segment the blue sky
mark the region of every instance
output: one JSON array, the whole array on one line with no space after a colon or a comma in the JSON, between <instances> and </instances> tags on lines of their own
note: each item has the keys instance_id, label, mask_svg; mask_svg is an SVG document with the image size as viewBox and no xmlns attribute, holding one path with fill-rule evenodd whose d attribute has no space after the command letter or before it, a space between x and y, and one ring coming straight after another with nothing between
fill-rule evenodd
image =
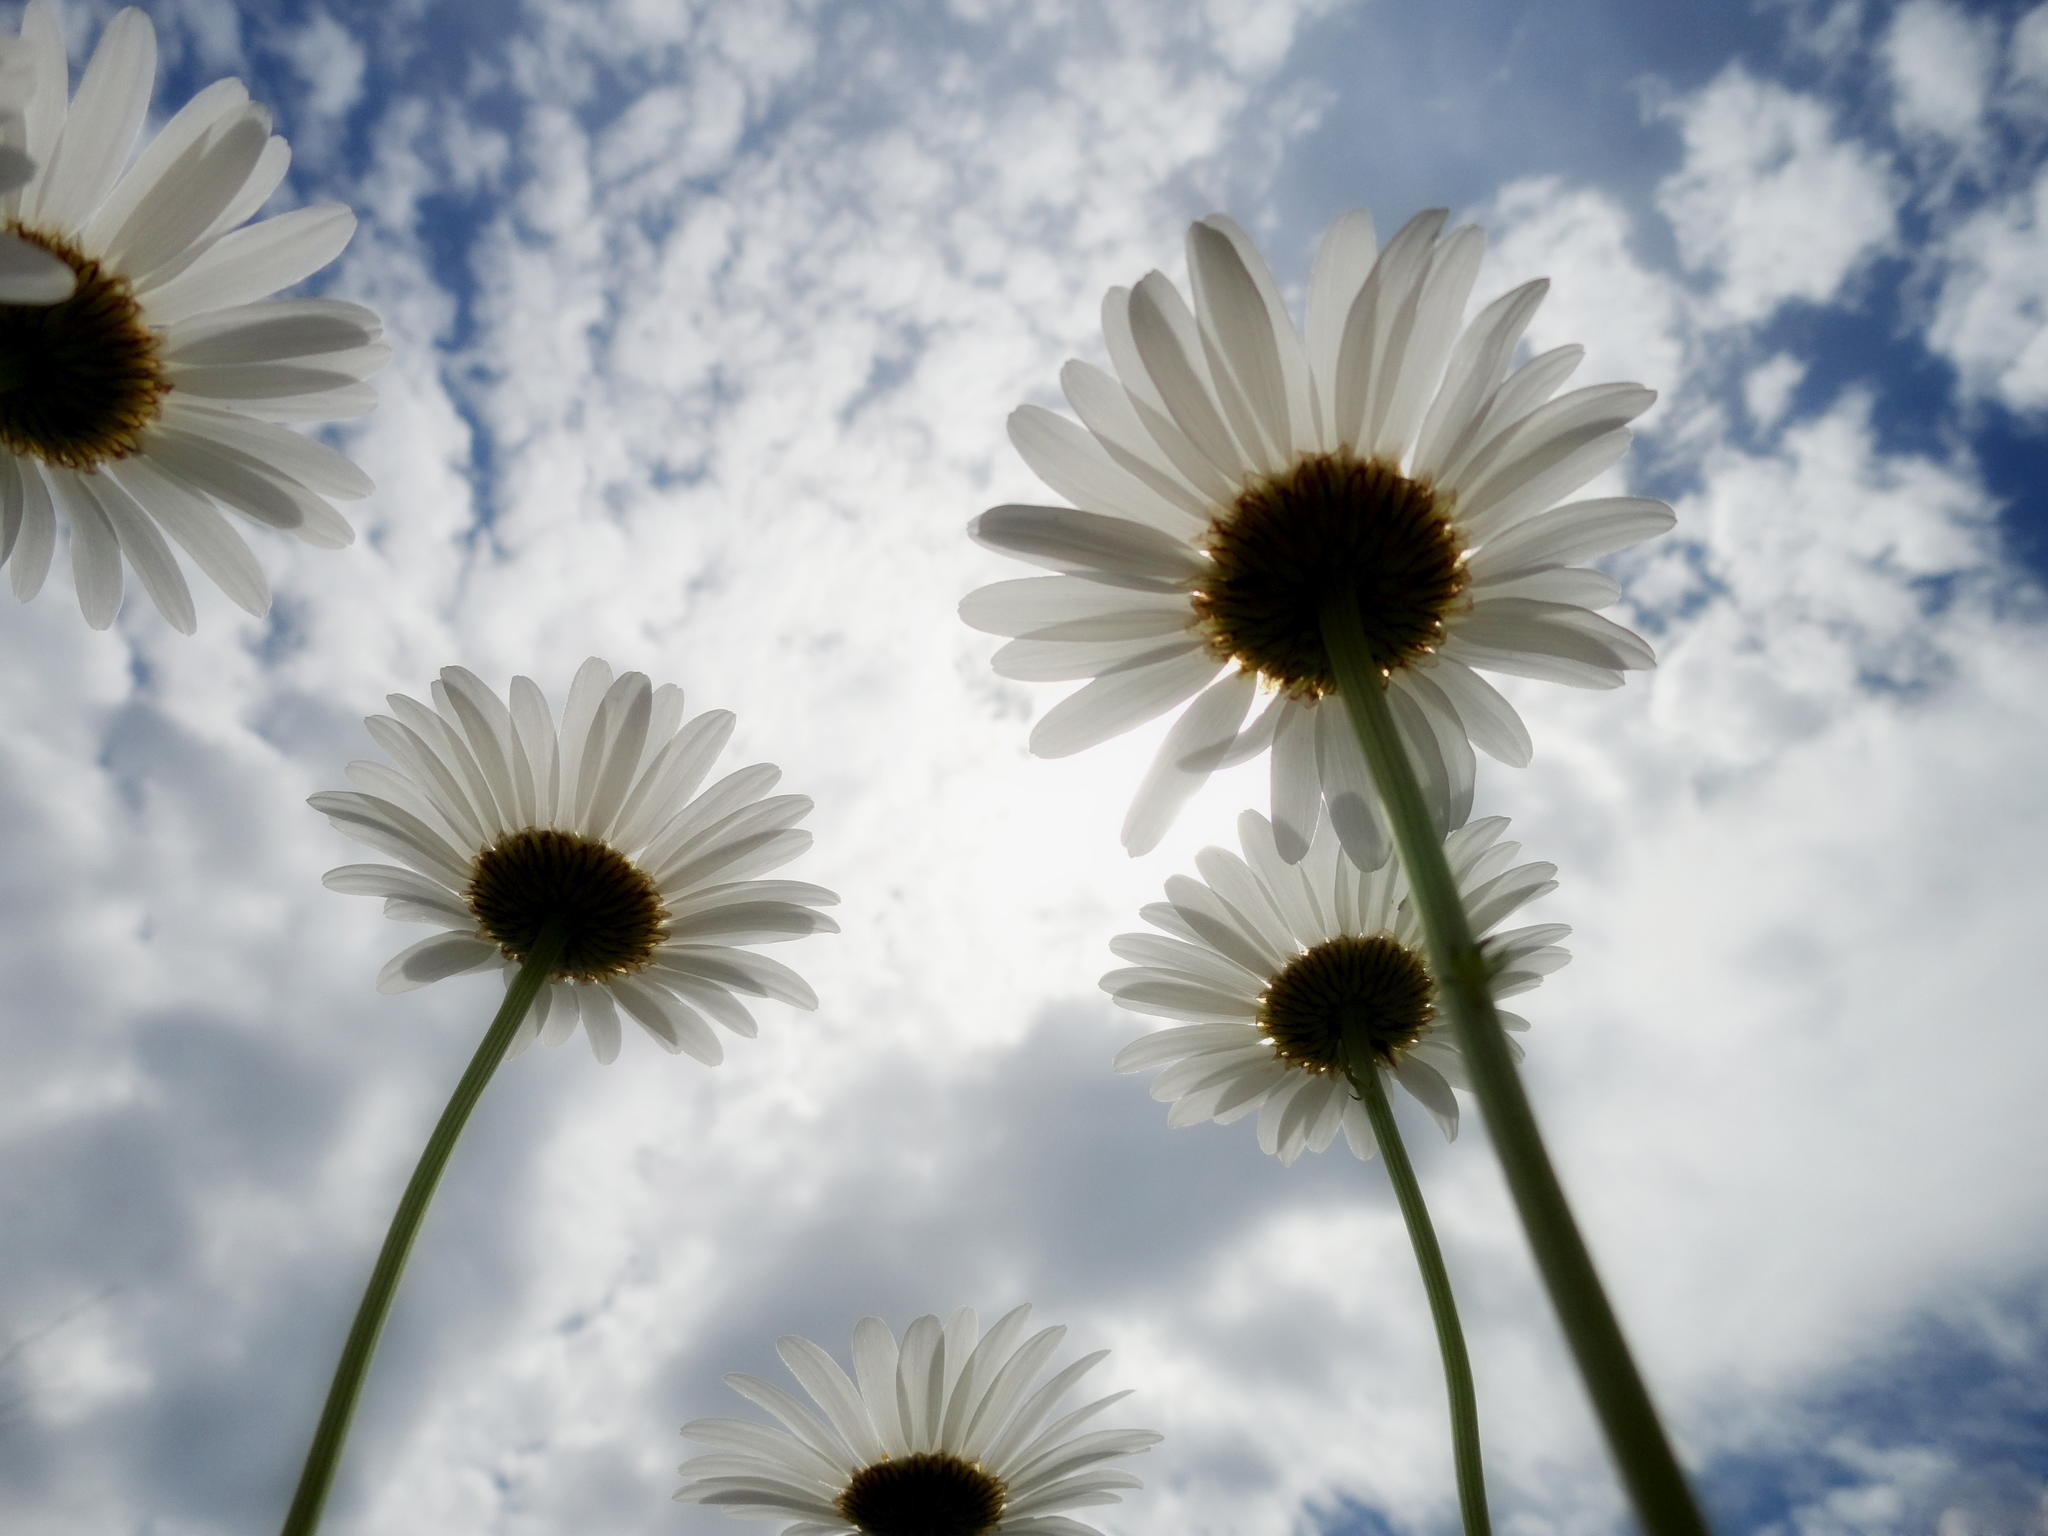
<instances>
[{"instance_id":1,"label":"blue sky","mask_svg":"<svg viewBox=\"0 0 2048 1536\"><path fill-rule=\"evenodd\" d=\"M1256 769L1211 783L1155 854L1128 861L1115 834L1156 732L1044 764L1023 743L1055 690L996 680L957 599L1015 571L962 536L981 507L1041 496L1002 431L1017 402L1054 404L1063 359L1101 360L1100 295L1156 266L1180 280L1183 226L1219 209L1253 229L1296 298L1321 227L1361 203L1387 228L1438 203L1490 230L1479 299L1547 273L1532 344L1586 343L1582 382L1638 378L1662 394L1610 488L1671 499L1679 529L1612 564L1662 665L1614 695L1508 685L1538 744L1530 769L1482 768L1478 803L1562 872L1534 919L1573 923L1574 964L1528 999L1531 1091L1717 1528L1763 1536L1985 1536L2048 1531L2043 955L2048 359L2048 6L1858 3L1686 7L1682 25L1622 4L1111 3L262 5L159 3L159 117L221 73L244 76L296 150L278 205L341 198L362 225L316 288L378 307L396 351L376 414L329 434L377 478L350 551L260 546L278 600L263 621L206 592L191 640L133 600L110 635L86 631L64 582L0 614L3 701L0 1061L0 1530L196 1536L274 1526L390 1203L492 1005L479 978L379 998L376 968L414 934L318 883L357 853L302 804L371 748L359 720L452 662L561 692L592 652L740 715L730 761L774 760L815 801L816 850L789 873L841 891L844 932L785 952L825 998L817 1015L778 1010L715 1071L636 1046L602 1069L579 1043L518 1058L489 1089L418 1248L331 1510L335 1533L714 1532L723 1517L669 1503L685 1418L741 1410L720 1373L778 1374L772 1339L798 1331L843 1354L855 1319L1035 1301L1165 1442L1135 1466L1148 1485L1098 1522L1115 1536L1449 1532L1456 1518L1427 1316L1381 1169L1332 1154L1280 1169L1241 1125L1180 1130L1108 1059L1144 1026L1097 991L1110 937L1264 792ZM1516 1536L1624 1530L1609 1476L1476 1131L1450 1147L1410 1126L1472 1334L1496 1506ZM74 65L113 8L70 4Z\"/></svg>"}]
</instances>

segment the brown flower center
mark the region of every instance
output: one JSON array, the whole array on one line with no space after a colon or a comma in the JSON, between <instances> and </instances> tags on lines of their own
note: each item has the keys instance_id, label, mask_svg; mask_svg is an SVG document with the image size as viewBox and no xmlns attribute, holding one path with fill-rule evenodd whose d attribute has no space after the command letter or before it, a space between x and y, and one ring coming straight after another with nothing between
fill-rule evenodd
<instances>
[{"instance_id":1,"label":"brown flower center","mask_svg":"<svg viewBox=\"0 0 2048 1536\"><path fill-rule=\"evenodd\" d=\"M78 278L73 297L54 305L0 305L0 444L17 454L85 471L139 451L143 431L156 419L170 385L161 366L157 336L145 323L127 278L109 272L67 240L7 220L5 229L67 262Z\"/></svg>"},{"instance_id":2,"label":"brown flower center","mask_svg":"<svg viewBox=\"0 0 2048 1536\"><path fill-rule=\"evenodd\" d=\"M1255 483L1211 523L1205 546L1215 574L1193 601L1213 654L1252 670L1293 695L1311 699L1336 690L1336 677L1322 638L1321 617L1333 600L1348 599L1357 604L1372 662L1388 673L1435 648L1467 582L1461 546L1447 515L1447 498L1382 461L1338 453L1306 457L1280 476Z\"/></svg>"},{"instance_id":3,"label":"brown flower center","mask_svg":"<svg viewBox=\"0 0 2048 1536\"><path fill-rule=\"evenodd\" d=\"M1294 1065L1316 1072L1342 1071L1346 1039L1391 1066L1398 1055L1427 1035L1435 1015L1433 981L1420 955L1383 933L1365 938L1346 935L1324 942L1293 959L1272 982L1261 998L1258 1022L1281 1058Z\"/></svg>"},{"instance_id":4,"label":"brown flower center","mask_svg":"<svg viewBox=\"0 0 2048 1536\"><path fill-rule=\"evenodd\" d=\"M1008 1494L1002 1481L977 1464L943 1451L885 1459L858 1470L835 1502L840 1515L868 1536L982 1536L1000 1521Z\"/></svg>"},{"instance_id":5,"label":"brown flower center","mask_svg":"<svg viewBox=\"0 0 2048 1536\"><path fill-rule=\"evenodd\" d=\"M523 960L547 925L560 924L567 932L567 941L555 979L598 981L636 971L647 963L665 936L668 915L653 882L637 866L603 842L552 829L528 829L507 835L477 855L466 899L484 934L513 961Z\"/></svg>"}]
</instances>

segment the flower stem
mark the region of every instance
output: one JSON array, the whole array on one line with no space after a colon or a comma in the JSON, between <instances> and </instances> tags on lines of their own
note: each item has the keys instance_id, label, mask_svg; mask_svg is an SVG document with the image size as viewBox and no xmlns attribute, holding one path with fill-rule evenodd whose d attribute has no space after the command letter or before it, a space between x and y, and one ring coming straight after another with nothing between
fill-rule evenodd
<instances>
[{"instance_id":1,"label":"flower stem","mask_svg":"<svg viewBox=\"0 0 2048 1536\"><path fill-rule=\"evenodd\" d=\"M1428 1297L1443 1366L1451 1419L1456 1483L1464 1532L1469 1536L1489 1536L1490 1528L1481 1453L1476 1397L1469 1360L1450 1281L1423 1197L1396 1124L1378 1067L1368 1058L1346 1066L1347 1076L1362 1099L1397 1198Z\"/></svg>"},{"instance_id":2,"label":"flower stem","mask_svg":"<svg viewBox=\"0 0 2048 1536\"><path fill-rule=\"evenodd\" d=\"M1424 931L1435 977L1532 1253L1640 1522L1648 1536L1703 1536L1708 1531L1641 1379L1550 1161L1494 1009L1489 967L1474 936L1413 766L1396 731L1381 669L1373 662L1355 604L1344 600L1325 610L1320 623L1338 688L1384 806Z\"/></svg>"},{"instance_id":3,"label":"flower stem","mask_svg":"<svg viewBox=\"0 0 2048 1536\"><path fill-rule=\"evenodd\" d=\"M506 991L504 1000L429 1138L395 1212L336 1368L281 1536L310 1536L317 1528L350 1425L356 1401L416 1234L450 1155L474 1107L561 954L567 935L553 926L542 933Z\"/></svg>"}]
</instances>

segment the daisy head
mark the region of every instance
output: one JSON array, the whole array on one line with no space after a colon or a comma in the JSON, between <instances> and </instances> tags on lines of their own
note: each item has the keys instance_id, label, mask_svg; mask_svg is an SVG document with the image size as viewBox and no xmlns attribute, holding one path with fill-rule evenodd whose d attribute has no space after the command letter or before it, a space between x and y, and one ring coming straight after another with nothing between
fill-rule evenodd
<instances>
[{"instance_id":1,"label":"daisy head","mask_svg":"<svg viewBox=\"0 0 2048 1536\"><path fill-rule=\"evenodd\" d=\"M509 978L545 930L564 933L567 947L512 1045L561 1042L581 1023L599 1061L618 1054L621 1009L663 1046L715 1065L723 1051L706 1018L749 1038L757 1026L738 993L814 1009L817 997L794 971L746 947L837 929L817 908L837 902L833 892L802 882L753 878L802 854L812 837L794 826L813 806L808 797L770 794L781 773L768 763L745 767L700 790L735 721L725 710L685 719L683 694L592 658L577 672L559 728L538 686L515 676L507 703L463 668L445 668L428 704L397 694L366 726L392 763L354 762L346 770L355 790L316 794L309 801L339 829L402 863L341 866L324 876L330 889L383 898L387 916L441 930L396 954L379 976L379 990L395 993L468 971L500 970Z\"/></svg>"},{"instance_id":2,"label":"daisy head","mask_svg":"<svg viewBox=\"0 0 2048 1536\"><path fill-rule=\"evenodd\" d=\"M1061 381L1079 423L1029 404L1011 416L1011 438L1026 462L1069 506L996 506L970 527L979 542L1057 573L994 584L969 595L960 611L970 626L1012 638L993 658L999 674L1028 681L1088 680L1036 724L1030 746L1044 757L1073 753L1162 714L1179 711L1123 825L1131 852L1147 852L1211 770L1271 750L1273 825L1284 858L1300 860L1325 810L1360 865L1377 865L1388 851L1323 633L1325 616L1340 605L1355 609L1397 725L1449 827L1469 815L1475 747L1520 766L1532 751L1525 727L1482 670L1605 688L1654 660L1644 641L1595 613L1620 595L1612 578L1577 564L1670 528L1668 507L1633 497L1559 502L1619 459L1652 391L1630 383L1559 392L1583 349L1560 347L1511 368L1517 344L1548 284L1531 282L1464 318L1485 241L1470 225L1445 234L1442 211L1420 214L1378 251L1369 215L1357 210L1332 226L1314 263L1304 331L1297 331L1262 256L1233 221L1214 215L1189 230L1192 308L1159 272L1106 297L1103 324L1113 373L1070 361Z\"/></svg>"},{"instance_id":3,"label":"daisy head","mask_svg":"<svg viewBox=\"0 0 2048 1536\"><path fill-rule=\"evenodd\" d=\"M1162 1437L1142 1429L1078 1432L1081 1425L1129 1393L1118 1392L1065 1412L1060 1401L1108 1351L1095 1352L1043 1377L1067 1330L1055 1325L1025 1336L1031 1308L1020 1305L982 1335L972 1309L916 1319L899 1342L881 1320L867 1317L854 1329L851 1378L821 1346L794 1335L778 1340L778 1354L816 1405L815 1410L771 1384L737 1373L726 1383L779 1421L779 1427L725 1417L692 1421L682 1433L717 1448L683 1464L679 1500L719 1506L737 1517L782 1521L786 1536L984 1536L1005 1532L1043 1536L1098 1536L1094 1529L1060 1512L1120 1502L1120 1491L1141 1486L1136 1478L1107 1464L1147 1449Z\"/></svg>"},{"instance_id":4,"label":"daisy head","mask_svg":"<svg viewBox=\"0 0 2048 1536\"><path fill-rule=\"evenodd\" d=\"M239 605L259 615L269 606L266 579L225 511L321 547L342 547L354 536L330 500L367 495L370 480L343 455L283 424L359 414L375 402L365 378L387 359L376 315L352 303L269 298L324 266L347 244L355 218L340 204L320 204L247 224L285 175L290 151L239 81L221 80L199 93L130 159L149 107L155 66L154 28L141 10L125 9L110 21L72 94L61 30L49 4L31 0L17 36L0 35L0 412L0 557L21 600L40 591L64 524L78 601L95 629L113 622L128 567L172 626L189 633L197 623L192 596L173 546Z\"/></svg>"},{"instance_id":5,"label":"daisy head","mask_svg":"<svg viewBox=\"0 0 2048 1536\"><path fill-rule=\"evenodd\" d=\"M1213 846L1196 857L1201 880L1175 876L1166 884L1166 902L1146 906L1141 915L1162 933L1122 934L1110 946L1130 966L1104 975L1101 984L1124 1008L1184 1022L1133 1041L1114 1061L1120 1073L1163 1067L1150 1093L1170 1105L1169 1124L1226 1123L1257 1112L1260 1146L1286 1163L1329 1146L1340 1129L1360 1159L1375 1151L1369 1119L1346 1074L1367 1068L1387 1073L1436 1118L1447 1137L1455 1136L1460 1112L1452 1088L1468 1086L1461 1051L1438 1015L1436 985L1398 861L1361 871L1327 829L1316 835L1304 860L1287 863L1267 819L1247 811L1239 822L1243 858ZM1445 838L1444 853L1491 968L1496 1000L1531 989L1570 958L1556 943L1570 931L1558 923L1491 932L1523 904L1554 889L1554 865L1514 863L1520 845L1502 839L1505 817L1470 822ZM1504 1028L1525 1031L1527 1021L1502 1010Z\"/></svg>"}]
</instances>

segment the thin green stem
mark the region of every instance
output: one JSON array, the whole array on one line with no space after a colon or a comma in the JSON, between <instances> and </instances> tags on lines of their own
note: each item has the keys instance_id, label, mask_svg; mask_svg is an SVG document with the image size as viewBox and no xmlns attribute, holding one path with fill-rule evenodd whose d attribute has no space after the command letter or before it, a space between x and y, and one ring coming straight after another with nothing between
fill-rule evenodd
<instances>
[{"instance_id":1,"label":"thin green stem","mask_svg":"<svg viewBox=\"0 0 2048 1536\"><path fill-rule=\"evenodd\" d=\"M1487 1536L1490 1532L1475 1393L1469 1359L1446 1266L1423 1197L1390 1106L1379 1070L1369 1057L1362 1062L1347 1061L1347 1076L1363 1101L1415 1253L1429 1303L1444 1370L1452 1430L1455 1476L1465 1536Z\"/></svg>"},{"instance_id":2,"label":"thin green stem","mask_svg":"<svg viewBox=\"0 0 2048 1536\"><path fill-rule=\"evenodd\" d=\"M1621 1332L1548 1156L1493 1005L1489 969L1471 928L1416 774L1396 731L1381 670L1373 661L1355 604L1340 601L1322 614L1322 631L1341 695L1386 811L1425 933L1433 971L1516 1209L1557 1315L1643 1529L1650 1536L1703 1536L1708 1531Z\"/></svg>"},{"instance_id":3,"label":"thin green stem","mask_svg":"<svg viewBox=\"0 0 2048 1536\"><path fill-rule=\"evenodd\" d=\"M317 1528L350 1425L355 1405L416 1234L450 1155L472 1111L539 992L560 958L566 936L558 927L544 930L509 986L501 1006L431 1134L398 1205L337 1364L334 1375L281 1536L310 1536Z\"/></svg>"}]
</instances>

